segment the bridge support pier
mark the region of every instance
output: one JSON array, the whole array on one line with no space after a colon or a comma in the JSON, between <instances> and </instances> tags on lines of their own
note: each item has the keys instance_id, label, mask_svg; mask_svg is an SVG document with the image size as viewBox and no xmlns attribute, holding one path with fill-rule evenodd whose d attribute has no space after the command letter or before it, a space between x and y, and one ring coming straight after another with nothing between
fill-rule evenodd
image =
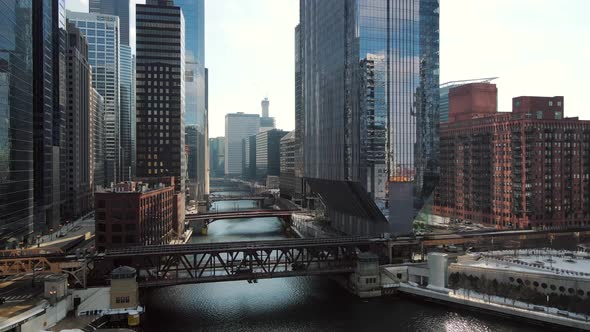
<instances>
[{"instance_id":1,"label":"bridge support pier","mask_svg":"<svg viewBox=\"0 0 590 332\"><path fill-rule=\"evenodd\" d=\"M358 255L355 271L346 278L336 276L332 278L335 281L350 292L362 298L380 297L382 295L381 290L381 286L379 262L379 258L377 255L370 252L363 252Z\"/></svg>"}]
</instances>

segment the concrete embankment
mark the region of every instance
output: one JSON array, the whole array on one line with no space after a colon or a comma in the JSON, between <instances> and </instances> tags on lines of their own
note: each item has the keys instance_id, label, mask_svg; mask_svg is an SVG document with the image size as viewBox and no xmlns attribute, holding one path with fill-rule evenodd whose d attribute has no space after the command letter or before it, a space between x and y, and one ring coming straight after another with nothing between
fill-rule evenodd
<instances>
[{"instance_id":1,"label":"concrete embankment","mask_svg":"<svg viewBox=\"0 0 590 332\"><path fill-rule=\"evenodd\" d=\"M520 308L496 303L491 303L479 298L470 298L463 296L456 296L451 293L419 287L407 284L401 283L397 289L401 293L431 301L459 307L470 310L484 312L520 320L524 320L534 324L546 326L545 325L566 327L584 331L590 331L590 322L546 313L524 308Z\"/></svg>"}]
</instances>

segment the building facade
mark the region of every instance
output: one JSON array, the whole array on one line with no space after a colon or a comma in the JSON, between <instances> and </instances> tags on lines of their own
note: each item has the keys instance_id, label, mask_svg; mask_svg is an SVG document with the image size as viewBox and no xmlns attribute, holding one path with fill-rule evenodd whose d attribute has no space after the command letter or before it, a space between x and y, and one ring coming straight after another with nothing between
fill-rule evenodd
<instances>
[{"instance_id":1,"label":"building facade","mask_svg":"<svg viewBox=\"0 0 590 332\"><path fill-rule=\"evenodd\" d=\"M257 133L260 125L260 119L258 114L246 114L240 112L236 113L227 113L225 119L225 176L240 176L242 173L243 162L242 149L242 140Z\"/></svg>"},{"instance_id":2,"label":"building facade","mask_svg":"<svg viewBox=\"0 0 590 332\"><path fill-rule=\"evenodd\" d=\"M60 211L65 189L60 180L63 176L65 142L64 129L65 106L66 102L64 81L65 77L65 0L40 0L33 2L33 70L34 78L33 83L34 143L34 195L35 231L40 233L45 232L52 228L56 229L60 222L61 216Z\"/></svg>"},{"instance_id":3,"label":"building facade","mask_svg":"<svg viewBox=\"0 0 590 332\"><path fill-rule=\"evenodd\" d=\"M196 145L196 149L194 152L195 162L192 167L197 167L194 171L189 169L189 173L194 172L196 176L189 177L189 180L196 188L197 199L202 200L209 192L208 152L209 148L208 141L208 109L206 106L206 90L205 55L204 48L205 44L204 23L204 0L175 0L174 3L182 9L186 24L185 31L190 31L185 38L185 66L186 124L196 126L197 133L195 142L187 142L187 144Z\"/></svg>"},{"instance_id":4,"label":"building facade","mask_svg":"<svg viewBox=\"0 0 590 332\"><path fill-rule=\"evenodd\" d=\"M175 237L178 228L177 201L180 196L175 193L175 181L173 177L153 178L147 179L140 179L136 182L127 181L115 185L110 189L95 193L96 247L100 252L108 249L142 245L160 245L169 244Z\"/></svg>"},{"instance_id":5,"label":"building facade","mask_svg":"<svg viewBox=\"0 0 590 332\"><path fill-rule=\"evenodd\" d=\"M120 44L123 45L132 46L131 43L130 33L131 29L131 17L135 8L135 0L89 0L89 13L95 13L115 16L119 17L120 35Z\"/></svg>"},{"instance_id":6,"label":"building facade","mask_svg":"<svg viewBox=\"0 0 590 332\"><path fill-rule=\"evenodd\" d=\"M440 85L439 92L440 97L439 100L439 122L444 123L449 121L449 92L452 88L467 84L476 83L490 83L498 77L493 77L491 78L473 79L467 80L463 80L447 82Z\"/></svg>"},{"instance_id":7,"label":"building facade","mask_svg":"<svg viewBox=\"0 0 590 332\"><path fill-rule=\"evenodd\" d=\"M88 45L84 36L72 23L67 24L67 92L68 105L66 111L66 158L67 162L65 182L66 182L66 193L63 214L65 219L72 220L91 211L93 207L94 176L92 172L94 164L94 149L92 121L94 116L91 104L92 82L92 74L88 59Z\"/></svg>"},{"instance_id":8,"label":"building facade","mask_svg":"<svg viewBox=\"0 0 590 332\"><path fill-rule=\"evenodd\" d=\"M564 97L518 97L513 99L513 112L485 114L441 125L441 174L439 186L436 191L434 213L459 221L477 222L503 229L508 228L528 229L533 228L548 229L558 227L575 227L590 224L590 122L564 117Z\"/></svg>"},{"instance_id":9,"label":"building facade","mask_svg":"<svg viewBox=\"0 0 590 332\"><path fill-rule=\"evenodd\" d=\"M296 154L295 131L292 131L280 139L280 192L281 196L290 199L294 199L295 197L297 182L295 176L295 162Z\"/></svg>"},{"instance_id":10,"label":"building facade","mask_svg":"<svg viewBox=\"0 0 590 332\"><path fill-rule=\"evenodd\" d=\"M91 117L92 122L91 126L92 130L92 140L94 144L93 152L94 156L93 158L94 162L93 171L93 177L94 191L104 186L104 170L105 166L104 141L104 99L95 88L92 88L90 94L90 103L92 118Z\"/></svg>"},{"instance_id":11,"label":"building facade","mask_svg":"<svg viewBox=\"0 0 590 332\"><path fill-rule=\"evenodd\" d=\"M267 131L261 132L256 135L256 158L255 162L256 168L256 178L264 180L268 176L280 176L280 142L283 137L289 133L285 131L276 129L272 129Z\"/></svg>"},{"instance_id":12,"label":"building facade","mask_svg":"<svg viewBox=\"0 0 590 332\"><path fill-rule=\"evenodd\" d=\"M33 25L32 0L0 0L0 5L3 9L0 13L0 20L4 22L0 31L2 38L2 49L0 53L0 120L0 155L0 247L11 248L17 247L20 241L29 242L33 229L33 67Z\"/></svg>"},{"instance_id":13,"label":"building facade","mask_svg":"<svg viewBox=\"0 0 590 332\"><path fill-rule=\"evenodd\" d=\"M137 177L150 177L173 176L176 181L176 191L184 195L186 187L187 161L185 150L185 84L184 80L185 66L184 17L180 7L154 4L149 4L136 6L137 51L136 62L137 146Z\"/></svg>"},{"instance_id":14,"label":"building facade","mask_svg":"<svg viewBox=\"0 0 590 332\"><path fill-rule=\"evenodd\" d=\"M210 171L210 177L222 177L225 175L225 171L224 167L225 163L225 141L224 137L218 137L214 138L209 138L209 148L210 155L209 159Z\"/></svg>"},{"instance_id":15,"label":"building facade","mask_svg":"<svg viewBox=\"0 0 590 332\"><path fill-rule=\"evenodd\" d=\"M242 140L242 158L243 162L242 169L242 178L249 180L253 180L257 179L256 156L256 146L257 148L256 139L256 135L252 135Z\"/></svg>"},{"instance_id":16,"label":"building facade","mask_svg":"<svg viewBox=\"0 0 590 332\"><path fill-rule=\"evenodd\" d=\"M104 99L104 105L105 109L103 122L104 128L104 138L105 166L104 173L105 185L118 182L121 178L120 165L121 158L120 121L121 116L120 111L120 43L119 20L118 16L92 13L82 13L67 11L67 17L86 37L89 48L89 59L92 69L93 86Z\"/></svg>"},{"instance_id":17,"label":"building facade","mask_svg":"<svg viewBox=\"0 0 590 332\"><path fill-rule=\"evenodd\" d=\"M335 226L345 232L378 233L386 230L400 235L412 232L413 219L430 197L436 181L436 155L439 91L439 0L425 0L405 2L385 0L335 0L323 1L301 0L299 29L302 67L304 124L303 129L305 177L313 190L323 197ZM353 183L356 191L369 206L361 211L353 211L342 205L342 199L328 199L338 197L337 189ZM365 228L352 230L360 223L367 224Z\"/></svg>"}]
</instances>

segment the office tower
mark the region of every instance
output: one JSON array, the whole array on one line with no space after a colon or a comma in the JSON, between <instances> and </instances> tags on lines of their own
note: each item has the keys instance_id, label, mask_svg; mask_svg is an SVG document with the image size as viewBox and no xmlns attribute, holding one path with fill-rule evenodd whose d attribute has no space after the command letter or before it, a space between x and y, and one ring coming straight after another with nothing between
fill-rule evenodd
<instances>
[{"instance_id":1,"label":"office tower","mask_svg":"<svg viewBox=\"0 0 590 332\"><path fill-rule=\"evenodd\" d=\"M66 192L63 213L64 218L72 220L90 211L93 206L93 186L94 150L92 132L93 117L91 104L92 82L91 70L88 60L88 45L84 36L74 25L68 22L67 27L67 58L67 93L68 105L66 111L66 158L68 162L66 168L66 177L61 180L66 182Z\"/></svg>"},{"instance_id":2,"label":"office tower","mask_svg":"<svg viewBox=\"0 0 590 332\"><path fill-rule=\"evenodd\" d=\"M265 97L261 102L262 111L261 113L262 115L260 119L260 127L259 131L265 131L270 130L275 128L275 120L273 117L269 117L269 102L268 98Z\"/></svg>"},{"instance_id":3,"label":"office tower","mask_svg":"<svg viewBox=\"0 0 590 332\"><path fill-rule=\"evenodd\" d=\"M187 158L188 195L187 200L197 200L197 175L198 147L197 142L198 130L196 125L186 125L185 130L185 142L186 146Z\"/></svg>"},{"instance_id":4,"label":"office tower","mask_svg":"<svg viewBox=\"0 0 590 332\"><path fill-rule=\"evenodd\" d=\"M133 139L132 126L134 125L135 111L133 107L135 96L135 83L133 80L133 57L131 47L125 45L121 45L120 50L120 138L120 146L121 150L120 155L120 172L122 180L131 180L134 174L135 161L133 155L133 146L135 146Z\"/></svg>"},{"instance_id":5,"label":"office tower","mask_svg":"<svg viewBox=\"0 0 590 332\"><path fill-rule=\"evenodd\" d=\"M340 0L317 1L300 0L300 30L301 38L303 87L305 175L314 192L325 198L328 213L334 221L334 226L348 234L366 235L387 231L399 234L411 233L413 219L431 194L436 178L436 130L439 93L439 0L398 1Z\"/></svg>"},{"instance_id":6,"label":"office tower","mask_svg":"<svg viewBox=\"0 0 590 332\"><path fill-rule=\"evenodd\" d=\"M65 188L59 179L63 176L65 158L64 137L65 113L64 109L66 104L64 80L65 76L65 5L64 0L41 0L33 2L33 78L34 148L34 212L35 232L42 233L52 228L56 229L60 222L60 210Z\"/></svg>"},{"instance_id":7,"label":"office tower","mask_svg":"<svg viewBox=\"0 0 590 332\"><path fill-rule=\"evenodd\" d=\"M104 175L105 185L118 182L121 177L120 170L121 149L120 142L120 63L119 20L116 16L92 13L82 13L67 11L67 17L86 37L89 49L89 61L92 67L92 85L104 99L104 140L105 162Z\"/></svg>"},{"instance_id":8,"label":"office tower","mask_svg":"<svg viewBox=\"0 0 590 332\"><path fill-rule=\"evenodd\" d=\"M144 5L137 5L136 10L137 53L136 59L137 149L137 177L150 177L173 176L176 182L176 191L184 196L186 183L187 163L185 149L185 90L184 75L185 71L184 54L184 18L180 7L158 5L153 0ZM181 203L184 212L184 198Z\"/></svg>"},{"instance_id":9,"label":"office tower","mask_svg":"<svg viewBox=\"0 0 590 332\"><path fill-rule=\"evenodd\" d=\"M120 37L120 56L119 60L120 72L120 116L119 120L120 136L120 160L118 174L120 174L120 180L129 180L134 176L135 166L135 142L134 138L135 116L135 109L134 104L135 94L134 67L130 34L130 17L135 9L135 0L91 0L89 4L90 13L94 13L115 16L119 17Z\"/></svg>"},{"instance_id":10,"label":"office tower","mask_svg":"<svg viewBox=\"0 0 590 332\"><path fill-rule=\"evenodd\" d=\"M242 140L242 178L249 180L256 180L256 135L252 135L247 137Z\"/></svg>"},{"instance_id":11,"label":"office tower","mask_svg":"<svg viewBox=\"0 0 590 332\"><path fill-rule=\"evenodd\" d=\"M488 78L476 79L453 81L441 84L439 88L439 122L444 123L449 121L449 93L450 89L463 85L474 83L490 83L498 77L494 77L492 78Z\"/></svg>"},{"instance_id":12,"label":"office tower","mask_svg":"<svg viewBox=\"0 0 590 332\"><path fill-rule=\"evenodd\" d=\"M202 200L208 192L208 177L209 177L207 160L208 154L208 110L206 106L206 83L204 41L204 0L175 0L174 4L182 9L185 20L185 31L187 31L185 38L185 81L186 111L185 115L186 125L196 125L197 134L194 138L197 142L186 142L191 146L196 145L195 158L195 164L189 164L189 167L196 167L196 170L189 169L189 174L196 174L192 177L189 177L189 181L197 188L197 199Z\"/></svg>"},{"instance_id":13,"label":"office tower","mask_svg":"<svg viewBox=\"0 0 590 332\"><path fill-rule=\"evenodd\" d=\"M224 137L209 138L209 154L210 176L215 177L223 177L225 174L224 163L225 165L225 141Z\"/></svg>"},{"instance_id":14,"label":"office tower","mask_svg":"<svg viewBox=\"0 0 590 332\"><path fill-rule=\"evenodd\" d=\"M33 229L33 75L33 24L32 1L22 0L0 0L0 19L3 23L0 33L2 40L2 48L0 52L0 120L0 178L0 246L4 248L15 248L20 241L29 242Z\"/></svg>"},{"instance_id":15,"label":"office tower","mask_svg":"<svg viewBox=\"0 0 590 332\"><path fill-rule=\"evenodd\" d=\"M94 153L93 182L94 186L93 190L95 191L104 186L104 171L105 165L104 140L104 99L95 88L91 88L90 95L91 100L90 104L92 117L92 140L94 144L93 153Z\"/></svg>"},{"instance_id":16,"label":"office tower","mask_svg":"<svg viewBox=\"0 0 590 332\"><path fill-rule=\"evenodd\" d=\"M440 182L435 193L434 213L461 222L478 222L499 228L542 229L588 226L590 215L590 122L564 116L564 97L525 97L513 98L513 112L487 112L478 114L469 108L455 110L466 115L442 124L440 129L441 169ZM465 85L452 89L449 94L451 115L455 105L461 106L461 100L454 102L453 97L465 100L465 92L474 93L477 89L467 89ZM492 110L496 101L490 103ZM454 90L464 90L456 94Z\"/></svg>"},{"instance_id":17,"label":"office tower","mask_svg":"<svg viewBox=\"0 0 590 332\"><path fill-rule=\"evenodd\" d=\"M257 179L264 179L268 176L280 176L280 141L288 132L276 129L271 129L271 130L260 132L256 135L256 175Z\"/></svg>"},{"instance_id":18,"label":"office tower","mask_svg":"<svg viewBox=\"0 0 590 332\"><path fill-rule=\"evenodd\" d=\"M242 140L257 133L259 129L260 122L260 118L258 114L245 114L241 112L226 114L225 121L225 175L234 177L242 174L243 159L242 152Z\"/></svg>"},{"instance_id":19,"label":"office tower","mask_svg":"<svg viewBox=\"0 0 590 332\"><path fill-rule=\"evenodd\" d=\"M304 144L303 139L304 121L303 98L303 58L302 35L300 25L297 25L295 29L295 105L295 121L294 140L295 158L294 162L295 182L296 182L295 187L294 198L297 198L301 204L305 206L304 193L304 171L303 152Z\"/></svg>"},{"instance_id":20,"label":"office tower","mask_svg":"<svg viewBox=\"0 0 590 332\"><path fill-rule=\"evenodd\" d=\"M295 139L295 131L291 131L286 135L281 138L280 143L280 196L289 199L294 199L296 190L295 165L296 148Z\"/></svg>"},{"instance_id":21,"label":"office tower","mask_svg":"<svg viewBox=\"0 0 590 332\"><path fill-rule=\"evenodd\" d=\"M130 18L135 10L135 0L89 0L89 12L93 13L116 16L119 16L120 36L120 44L123 45L132 46L130 40L131 22Z\"/></svg>"}]
</instances>

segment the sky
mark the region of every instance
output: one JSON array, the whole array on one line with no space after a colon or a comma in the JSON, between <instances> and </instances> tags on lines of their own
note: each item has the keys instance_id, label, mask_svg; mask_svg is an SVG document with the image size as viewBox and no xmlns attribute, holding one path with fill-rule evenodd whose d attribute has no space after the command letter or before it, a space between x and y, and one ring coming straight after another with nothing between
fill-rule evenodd
<instances>
[{"instance_id":1,"label":"sky","mask_svg":"<svg viewBox=\"0 0 590 332\"><path fill-rule=\"evenodd\" d=\"M526 95L552 96L564 95L565 116L577 116L590 121L590 100L587 96L590 83L590 22L587 17L590 7L590 0L441 0L440 37L441 83L456 80L489 77L497 77L499 111L511 111L511 97ZM261 113L260 101L266 96L270 101L270 115L276 117L278 129L294 130L294 29L298 22L299 0L205 0L205 63L209 70L209 137L224 136L224 114L236 112ZM67 9L87 10L87 0L66 0Z\"/></svg>"}]
</instances>

